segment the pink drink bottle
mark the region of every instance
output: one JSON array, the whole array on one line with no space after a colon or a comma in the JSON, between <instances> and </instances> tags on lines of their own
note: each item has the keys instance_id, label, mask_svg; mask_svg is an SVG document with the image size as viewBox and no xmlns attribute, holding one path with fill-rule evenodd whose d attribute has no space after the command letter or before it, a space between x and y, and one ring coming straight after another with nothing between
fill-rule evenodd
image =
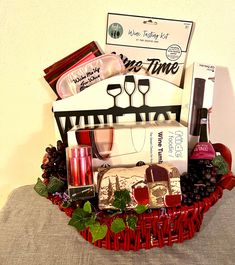
<instances>
[{"instance_id":1,"label":"pink drink bottle","mask_svg":"<svg viewBox=\"0 0 235 265\"><path fill-rule=\"evenodd\" d=\"M93 183L92 161L91 148L90 146L80 145L79 145L78 146L74 146L70 148L69 157L69 163L70 171L69 184L73 186L79 186L92 185Z\"/></svg>"}]
</instances>

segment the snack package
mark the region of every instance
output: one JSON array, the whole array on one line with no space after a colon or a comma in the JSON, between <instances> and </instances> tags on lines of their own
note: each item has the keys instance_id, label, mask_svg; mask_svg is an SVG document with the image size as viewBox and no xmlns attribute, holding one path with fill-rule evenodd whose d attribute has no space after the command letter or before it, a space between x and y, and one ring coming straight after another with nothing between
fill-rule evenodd
<instances>
[{"instance_id":1,"label":"snack package","mask_svg":"<svg viewBox=\"0 0 235 265\"><path fill-rule=\"evenodd\" d=\"M120 74L124 74L125 68L123 63L119 56L111 54L105 54L91 60L75 67L65 73L61 76L57 82L56 86L56 90L58 94L61 98L65 98L76 94L93 84L110 77L116 75Z\"/></svg>"},{"instance_id":2,"label":"snack package","mask_svg":"<svg viewBox=\"0 0 235 265\"><path fill-rule=\"evenodd\" d=\"M130 192L131 202L127 205L127 209L132 209L139 205L146 205L150 208L171 207L176 206L181 204L180 173L172 164L163 163L161 164L155 164L138 166L130 168L115 168L105 169L98 174L98 185L99 209L103 210L112 209L116 209L113 205L115 198L115 191L126 189Z\"/></svg>"},{"instance_id":3,"label":"snack package","mask_svg":"<svg viewBox=\"0 0 235 265\"><path fill-rule=\"evenodd\" d=\"M56 91L56 84L58 80L62 74L76 66L101 55L103 54L103 52L96 42L92 41L86 45L69 55L58 61L45 69L44 70L45 75L44 77L55 93L59 96Z\"/></svg>"}]
</instances>

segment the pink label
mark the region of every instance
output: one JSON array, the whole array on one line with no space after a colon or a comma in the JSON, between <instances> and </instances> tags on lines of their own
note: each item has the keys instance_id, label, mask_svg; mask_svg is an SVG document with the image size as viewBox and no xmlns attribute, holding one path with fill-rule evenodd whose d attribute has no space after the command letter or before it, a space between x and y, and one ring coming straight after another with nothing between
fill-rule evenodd
<instances>
[{"instance_id":1,"label":"pink label","mask_svg":"<svg viewBox=\"0 0 235 265\"><path fill-rule=\"evenodd\" d=\"M210 143L206 142L200 142L196 144L195 148L194 148L192 153L190 159L208 159L212 160L215 156L215 151L213 147Z\"/></svg>"}]
</instances>

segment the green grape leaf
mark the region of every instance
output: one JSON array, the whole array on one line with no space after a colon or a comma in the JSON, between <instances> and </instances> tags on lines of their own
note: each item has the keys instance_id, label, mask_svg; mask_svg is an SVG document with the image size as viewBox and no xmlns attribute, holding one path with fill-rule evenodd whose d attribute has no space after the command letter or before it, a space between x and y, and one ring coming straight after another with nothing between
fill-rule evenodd
<instances>
[{"instance_id":1,"label":"green grape leaf","mask_svg":"<svg viewBox=\"0 0 235 265\"><path fill-rule=\"evenodd\" d=\"M137 205L134 210L137 212L135 213L141 214L147 210L148 208L148 206L146 205Z\"/></svg>"},{"instance_id":2,"label":"green grape leaf","mask_svg":"<svg viewBox=\"0 0 235 265\"><path fill-rule=\"evenodd\" d=\"M74 226L79 232L84 230L86 227L85 222L80 221L82 220L71 218L68 224L69 225Z\"/></svg>"},{"instance_id":3,"label":"green grape leaf","mask_svg":"<svg viewBox=\"0 0 235 265\"><path fill-rule=\"evenodd\" d=\"M86 219L85 224L86 227L89 227L95 224L96 222L96 216L97 215L93 214L88 218Z\"/></svg>"},{"instance_id":4,"label":"green grape leaf","mask_svg":"<svg viewBox=\"0 0 235 265\"><path fill-rule=\"evenodd\" d=\"M220 174L223 175L227 174L229 171L229 166L228 164L224 159L222 155L220 155L216 156L212 161L212 163L216 168L217 166L217 174L220 175Z\"/></svg>"},{"instance_id":5,"label":"green grape leaf","mask_svg":"<svg viewBox=\"0 0 235 265\"><path fill-rule=\"evenodd\" d=\"M69 201L65 201L61 203L63 204L61 205L63 208L67 208L71 206L71 202Z\"/></svg>"},{"instance_id":6,"label":"green grape leaf","mask_svg":"<svg viewBox=\"0 0 235 265\"><path fill-rule=\"evenodd\" d=\"M91 205L89 201L86 201L83 207L83 210L86 212L91 213L92 212Z\"/></svg>"},{"instance_id":7,"label":"green grape leaf","mask_svg":"<svg viewBox=\"0 0 235 265\"><path fill-rule=\"evenodd\" d=\"M111 225L111 231L115 233L117 233L123 231L125 228L125 224L123 219L121 218L117 218L115 219L114 219Z\"/></svg>"},{"instance_id":8,"label":"green grape leaf","mask_svg":"<svg viewBox=\"0 0 235 265\"><path fill-rule=\"evenodd\" d=\"M39 177L37 180L37 182L34 187L34 189L39 195L44 197L48 197L48 194L47 187Z\"/></svg>"},{"instance_id":9,"label":"green grape leaf","mask_svg":"<svg viewBox=\"0 0 235 265\"><path fill-rule=\"evenodd\" d=\"M86 223L91 217L91 215L83 210L82 208L77 208L73 213L71 218L68 224L75 227L79 232L85 229L86 227Z\"/></svg>"},{"instance_id":10,"label":"green grape leaf","mask_svg":"<svg viewBox=\"0 0 235 265\"><path fill-rule=\"evenodd\" d=\"M92 241L93 243L98 240L102 239L106 236L108 228L106 224L102 224L102 225L98 222L95 223L89 227L89 231L91 232L92 236Z\"/></svg>"},{"instance_id":11,"label":"green grape leaf","mask_svg":"<svg viewBox=\"0 0 235 265\"><path fill-rule=\"evenodd\" d=\"M59 179L55 177L51 177L49 180L49 182L47 186L47 190L48 192L54 194L52 193L58 192L62 190L64 186L64 182Z\"/></svg>"},{"instance_id":12,"label":"green grape leaf","mask_svg":"<svg viewBox=\"0 0 235 265\"><path fill-rule=\"evenodd\" d=\"M114 193L114 197L113 206L119 209L123 210L125 209L127 204L130 203L131 199L129 191L127 189L123 189L121 190L116 190Z\"/></svg>"},{"instance_id":13,"label":"green grape leaf","mask_svg":"<svg viewBox=\"0 0 235 265\"><path fill-rule=\"evenodd\" d=\"M81 219L82 219L86 218L90 216L90 214L86 212L81 208L76 208L73 213L72 218Z\"/></svg>"},{"instance_id":14,"label":"green grape leaf","mask_svg":"<svg viewBox=\"0 0 235 265\"><path fill-rule=\"evenodd\" d=\"M126 220L127 224L127 225L130 229L135 230L136 228L136 226L138 218L135 216L127 216Z\"/></svg>"}]
</instances>

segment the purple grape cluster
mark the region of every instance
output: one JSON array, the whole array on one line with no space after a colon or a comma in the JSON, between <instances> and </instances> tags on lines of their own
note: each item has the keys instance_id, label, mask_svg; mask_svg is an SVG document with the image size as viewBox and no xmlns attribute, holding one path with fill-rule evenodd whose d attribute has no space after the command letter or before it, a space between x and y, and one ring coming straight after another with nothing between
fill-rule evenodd
<instances>
[{"instance_id":1,"label":"purple grape cluster","mask_svg":"<svg viewBox=\"0 0 235 265\"><path fill-rule=\"evenodd\" d=\"M213 165L211 161L212 160L200 159L198 160L189 160L188 172L183 174L181 177L181 182L182 202L183 204L190 205L194 202L200 201L204 198L209 197L212 192L214 192L216 186L217 180L216 169Z\"/></svg>"},{"instance_id":2,"label":"purple grape cluster","mask_svg":"<svg viewBox=\"0 0 235 265\"><path fill-rule=\"evenodd\" d=\"M41 167L43 169L43 173L42 176L44 179L48 179L53 176L58 178L61 180L66 182L67 180L66 158L66 153L65 151L66 147L64 143L60 140L57 141L57 146L49 146L45 149L46 153L43 160Z\"/></svg>"}]
</instances>

